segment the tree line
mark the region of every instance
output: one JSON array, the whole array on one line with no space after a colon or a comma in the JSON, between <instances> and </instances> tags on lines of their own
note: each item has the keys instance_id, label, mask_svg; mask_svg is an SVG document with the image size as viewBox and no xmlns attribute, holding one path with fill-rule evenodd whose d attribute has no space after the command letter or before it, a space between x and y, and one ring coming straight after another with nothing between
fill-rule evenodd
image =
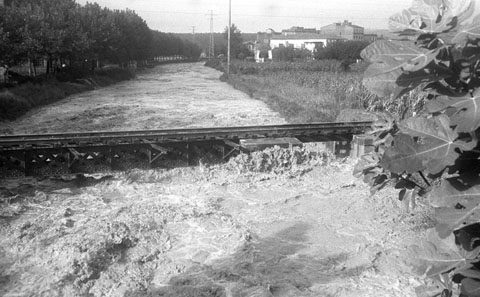
<instances>
[{"instance_id":1,"label":"tree line","mask_svg":"<svg viewBox=\"0 0 480 297\"><path fill-rule=\"evenodd\" d=\"M180 55L189 58L199 58L201 50L194 43L183 40L172 34L151 30L143 19L131 10L111 10L107 8L103 8L96 3L88 3L82 6L73 0L11 0L5 2L5 6L0 7L0 63L8 65L29 64L31 68L35 67L34 61L38 59L46 59L47 74L55 71L56 65L88 62L92 68L105 62L118 64L124 66L133 61L142 63L155 57L163 56Z\"/></svg>"}]
</instances>

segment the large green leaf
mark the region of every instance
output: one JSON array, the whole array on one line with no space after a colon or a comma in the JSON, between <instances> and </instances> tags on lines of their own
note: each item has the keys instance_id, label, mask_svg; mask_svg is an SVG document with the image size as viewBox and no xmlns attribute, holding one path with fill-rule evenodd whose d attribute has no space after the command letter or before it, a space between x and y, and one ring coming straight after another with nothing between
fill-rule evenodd
<instances>
[{"instance_id":1,"label":"large green leaf","mask_svg":"<svg viewBox=\"0 0 480 297\"><path fill-rule=\"evenodd\" d=\"M412 266L415 273L431 277L445 273L454 270L465 270L471 267L471 263L475 256L471 252L467 252L455 245L455 239L453 234L442 240L435 231L432 229L427 232L427 239L422 241L418 244L410 247L407 252L408 259L405 261Z\"/></svg>"},{"instance_id":2,"label":"large green leaf","mask_svg":"<svg viewBox=\"0 0 480 297\"><path fill-rule=\"evenodd\" d=\"M419 154L417 147L418 146L414 139L408 135L404 134L398 134L394 139L394 146L386 149L385 153L382 159L381 164L385 169L390 171L396 173L400 174L404 172L411 173L419 171L424 169L424 167L421 156Z\"/></svg>"},{"instance_id":3,"label":"large green leaf","mask_svg":"<svg viewBox=\"0 0 480 297\"><path fill-rule=\"evenodd\" d=\"M437 224L436 229L441 237L446 237L455 230L480 222L480 187L479 176L475 177L469 177L467 181L459 177L448 179L430 193L428 198L431 205L435 208ZM474 182L472 184L470 180Z\"/></svg>"},{"instance_id":4,"label":"large green leaf","mask_svg":"<svg viewBox=\"0 0 480 297\"><path fill-rule=\"evenodd\" d=\"M469 0L414 0L412 7L392 16L389 23L391 30L396 31L404 31L406 30L415 31L419 34L432 34L444 32L449 32L456 29L459 17L466 18L474 5L475 1Z\"/></svg>"},{"instance_id":5,"label":"large green leaf","mask_svg":"<svg viewBox=\"0 0 480 297\"><path fill-rule=\"evenodd\" d=\"M413 41L403 40L378 40L363 50L361 54L362 58L372 63L367 69L364 75L364 85L379 96L387 97L392 94L397 97L414 88L421 84L439 80L450 75L450 71L434 63L434 60L438 53L436 50L429 50L417 47Z\"/></svg>"},{"instance_id":6,"label":"large green leaf","mask_svg":"<svg viewBox=\"0 0 480 297\"><path fill-rule=\"evenodd\" d=\"M413 41L405 40L392 40L382 39L371 44L363 50L361 54L362 58L373 63L383 63L391 67L386 69L387 72L394 68L401 68L410 71L415 71L421 69L431 62L435 57L437 55L432 55L433 51L417 47Z\"/></svg>"},{"instance_id":7,"label":"large green leaf","mask_svg":"<svg viewBox=\"0 0 480 297\"><path fill-rule=\"evenodd\" d=\"M462 286L461 287L461 291L464 296L473 297L480 297L480 281L469 278L466 278L461 281Z\"/></svg>"},{"instance_id":8,"label":"large green leaf","mask_svg":"<svg viewBox=\"0 0 480 297\"><path fill-rule=\"evenodd\" d=\"M451 32L447 32L439 36L447 42L454 44L461 45L465 44L470 40L474 40L480 37L480 3L477 1L468 1L471 2L468 8L465 12L459 14L457 20L457 27Z\"/></svg>"},{"instance_id":9,"label":"large green leaf","mask_svg":"<svg viewBox=\"0 0 480 297\"><path fill-rule=\"evenodd\" d=\"M449 108L454 108L455 112L450 115L450 120L452 125L457 125L457 132L471 132L480 127L480 89L477 89L473 95L469 95L462 97L452 97L442 96L434 100L429 101L427 105L427 110L432 113L443 111Z\"/></svg>"},{"instance_id":10,"label":"large green leaf","mask_svg":"<svg viewBox=\"0 0 480 297\"><path fill-rule=\"evenodd\" d=\"M431 34L441 39L443 43L450 44L464 45L470 40L474 40L480 37L480 5L478 1L470 0L414 0L412 7L390 17L390 28L394 31L404 31L415 32L418 34Z\"/></svg>"},{"instance_id":11,"label":"large green leaf","mask_svg":"<svg viewBox=\"0 0 480 297\"><path fill-rule=\"evenodd\" d=\"M395 137L394 141L394 145L386 150L381 162L385 169L395 173L413 173L420 170L425 170L430 173L437 174L447 167L453 165L459 156L459 151L467 151L472 149L476 146L476 141L466 142L458 139L458 134L455 130L451 129L447 115L442 115L437 117L431 118L419 117L421 118L410 118L399 124L400 134Z\"/></svg>"},{"instance_id":12,"label":"large green leaf","mask_svg":"<svg viewBox=\"0 0 480 297\"><path fill-rule=\"evenodd\" d=\"M459 208L443 207L437 208L435 211L435 215L437 222L436 228L438 233L440 237L445 237L452 232L460 228L465 227L469 225L475 224L480 222L480 203L465 203L465 208L457 209Z\"/></svg>"},{"instance_id":13,"label":"large green leaf","mask_svg":"<svg viewBox=\"0 0 480 297\"><path fill-rule=\"evenodd\" d=\"M429 195L429 201L431 206L436 207L449 207L453 208L460 204L464 207L467 205L474 203L480 203L480 184L475 184L471 185L462 181L458 178L452 178L446 180L438 187L433 190Z\"/></svg>"}]
</instances>

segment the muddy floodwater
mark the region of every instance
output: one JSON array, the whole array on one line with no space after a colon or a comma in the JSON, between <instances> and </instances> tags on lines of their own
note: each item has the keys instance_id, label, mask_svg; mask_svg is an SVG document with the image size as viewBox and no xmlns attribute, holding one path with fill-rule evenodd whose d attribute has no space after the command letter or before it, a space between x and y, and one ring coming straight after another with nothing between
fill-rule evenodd
<instances>
[{"instance_id":1,"label":"muddy floodwater","mask_svg":"<svg viewBox=\"0 0 480 297\"><path fill-rule=\"evenodd\" d=\"M100 131L179 128L231 126L259 125L264 124L281 124L285 122L277 113L273 112L261 101L253 99L229 85L219 80L222 72L203 66L203 63L188 63L184 64L169 64L146 70L138 74L136 79L124 82L111 86L71 96L59 102L34 110L13 123L5 123L0 129L0 133L37 133L83 131Z\"/></svg>"},{"instance_id":2,"label":"muddy floodwater","mask_svg":"<svg viewBox=\"0 0 480 297\"><path fill-rule=\"evenodd\" d=\"M407 245L420 239L430 223L427 211L407 213L396 197L396 190L389 188L372 196L364 182L352 176L355 159L337 159L314 145L304 148L284 149L276 148L248 155L239 155L225 164L170 169L134 170L105 174L0 180L0 296L89 296L126 297L139 296L198 297L348 297L371 296L396 297L415 296L414 287L423 284L423 279L412 274L404 263L402 254ZM80 94L31 112L3 129L10 133L31 133L102 130L121 130L250 125L284 123L283 119L263 104L219 81L220 73L199 64L163 65L139 74L137 79L106 88Z\"/></svg>"}]
</instances>

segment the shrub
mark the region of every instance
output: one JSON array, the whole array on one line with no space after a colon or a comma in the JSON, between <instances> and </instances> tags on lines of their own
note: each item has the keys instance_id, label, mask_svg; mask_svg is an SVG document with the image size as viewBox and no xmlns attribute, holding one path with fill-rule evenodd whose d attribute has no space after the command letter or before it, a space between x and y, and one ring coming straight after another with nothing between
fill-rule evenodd
<instances>
[{"instance_id":1,"label":"shrub","mask_svg":"<svg viewBox=\"0 0 480 297\"><path fill-rule=\"evenodd\" d=\"M0 93L0 120L12 120L18 116L24 113L30 109L32 105L24 98L16 95L7 90Z\"/></svg>"},{"instance_id":2,"label":"shrub","mask_svg":"<svg viewBox=\"0 0 480 297\"><path fill-rule=\"evenodd\" d=\"M114 68L112 69L101 69L97 70L92 78L81 78L79 74L85 74L85 72L77 71L72 68L67 70L61 75L65 81L59 81L55 79L44 80L40 83L29 82L12 87L0 94L0 120L12 120L22 115L32 108L49 104L62 99L70 95L93 89L95 85L108 85L120 81L130 79L134 77L134 73L127 69ZM69 81L73 80L77 82Z\"/></svg>"},{"instance_id":3,"label":"shrub","mask_svg":"<svg viewBox=\"0 0 480 297\"><path fill-rule=\"evenodd\" d=\"M64 67L66 68L62 68L56 73L56 77L58 81L65 82L70 81L74 81L77 79L89 76L92 73L89 69L81 67Z\"/></svg>"},{"instance_id":4,"label":"shrub","mask_svg":"<svg viewBox=\"0 0 480 297\"><path fill-rule=\"evenodd\" d=\"M205 66L209 67L222 71L224 71L224 68L220 59L210 59L206 61Z\"/></svg>"},{"instance_id":5,"label":"shrub","mask_svg":"<svg viewBox=\"0 0 480 297\"><path fill-rule=\"evenodd\" d=\"M368 46L369 42L359 41L338 41L327 44L325 47L317 47L315 55L315 59L323 60L324 59L333 59L341 61L354 61L361 58L360 55L361 51Z\"/></svg>"},{"instance_id":6,"label":"shrub","mask_svg":"<svg viewBox=\"0 0 480 297\"><path fill-rule=\"evenodd\" d=\"M290 47L279 47L281 48L276 48L272 50L273 60L274 61L293 61L294 57L294 49Z\"/></svg>"}]
</instances>

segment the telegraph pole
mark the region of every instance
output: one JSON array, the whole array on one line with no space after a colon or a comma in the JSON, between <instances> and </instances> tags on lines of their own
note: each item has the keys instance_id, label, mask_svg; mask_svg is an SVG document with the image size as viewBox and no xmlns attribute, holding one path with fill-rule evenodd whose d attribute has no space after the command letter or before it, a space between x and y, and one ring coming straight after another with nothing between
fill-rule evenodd
<instances>
[{"instance_id":1,"label":"telegraph pole","mask_svg":"<svg viewBox=\"0 0 480 297\"><path fill-rule=\"evenodd\" d=\"M227 76L229 75L230 71L230 65L231 53L230 55L231 49L231 0L229 0L229 14L228 33L228 37L227 56Z\"/></svg>"},{"instance_id":2,"label":"telegraph pole","mask_svg":"<svg viewBox=\"0 0 480 297\"><path fill-rule=\"evenodd\" d=\"M214 58L214 42L213 25L213 12L214 11L210 10L210 37L209 54L209 59Z\"/></svg>"}]
</instances>

